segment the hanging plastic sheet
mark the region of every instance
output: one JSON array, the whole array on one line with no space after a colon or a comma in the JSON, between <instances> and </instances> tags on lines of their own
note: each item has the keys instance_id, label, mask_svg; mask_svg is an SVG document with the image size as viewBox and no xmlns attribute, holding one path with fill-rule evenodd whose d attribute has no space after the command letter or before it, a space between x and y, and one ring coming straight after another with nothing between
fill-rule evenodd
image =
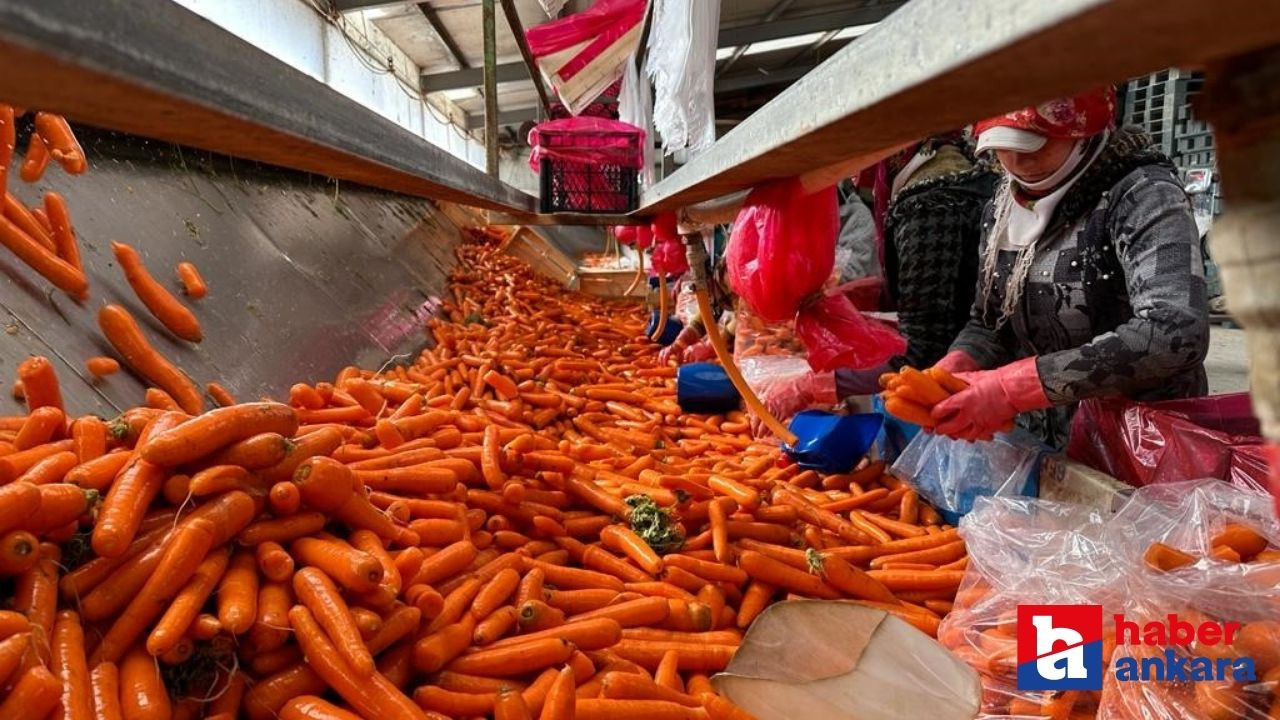
<instances>
[{"instance_id":1,"label":"hanging plastic sheet","mask_svg":"<svg viewBox=\"0 0 1280 720\"><path fill-rule=\"evenodd\" d=\"M625 64L638 49L647 0L599 0L586 11L529 29L526 34L530 49L542 74L572 114L578 115L606 89L621 79Z\"/></svg>"},{"instance_id":2,"label":"hanging plastic sheet","mask_svg":"<svg viewBox=\"0 0 1280 720\"><path fill-rule=\"evenodd\" d=\"M655 0L653 21L649 37L646 73L654 83L653 123L668 154L684 149L695 155L715 143L714 90L715 57L719 30L720 0Z\"/></svg>"},{"instance_id":3,"label":"hanging plastic sheet","mask_svg":"<svg viewBox=\"0 0 1280 720\"><path fill-rule=\"evenodd\" d=\"M634 55L625 64L618 105L619 119L641 128L649 128L652 124L652 93L647 77L642 77ZM644 158L644 166L641 172L642 184L646 187L655 183L654 170L654 145L651 141L643 144Z\"/></svg>"}]
</instances>

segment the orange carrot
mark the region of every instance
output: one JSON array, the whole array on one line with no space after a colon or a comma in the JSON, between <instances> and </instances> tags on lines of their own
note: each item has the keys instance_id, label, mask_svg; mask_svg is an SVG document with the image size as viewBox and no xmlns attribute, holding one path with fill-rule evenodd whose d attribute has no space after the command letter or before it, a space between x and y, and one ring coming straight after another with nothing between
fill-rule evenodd
<instances>
[{"instance_id":1,"label":"orange carrot","mask_svg":"<svg viewBox=\"0 0 1280 720\"><path fill-rule=\"evenodd\" d=\"M165 470L159 466L135 456L120 472L111 486L103 501L91 538L92 547L99 556L114 557L123 553L137 532L145 510L161 490L165 477ZM143 433L143 438L149 438L179 425L185 418L184 414L178 412L166 413L153 421Z\"/></svg>"},{"instance_id":2,"label":"orange carrot","mask_svg":"<svg viewBox=\"0 0 1280 720\"><path fill-rule=\"evenodd\" d=\"M1195 557L1162 543L1153 543L1144 554L1144 560L1148 566L1154 569L1165 571L1170 571L1196 563Z\"/></svg>"},{"instance_id":3,"label":"orange carrot","mask_svg":"<svg viewBox=\"0 0 1280 720\"><path fill-rule=\"evenodd\" d=\"M182 283L185 294L193 299L201 299L207 295L207 286L195 265L187 260L177 264L177 273Z\"/></svg>"},{"instance_id":4,"label":"orange carrot","mask_svg":"<svg viewBox=\"0 0 1280 720\"><path fill-rule=\"evenodd\" d=\"M127 653L119 666L119 680L123 718L127 719L138 718L167 718L172 716L172 705L159 668L154 659L138 646Z\"/></svg>"},{"instance_id":5,"label":"orange carrot","mask_svg":"<svg viewBox=\"0 0 1280 720\"><path fill-rule=\"evenodd\" d=\"M59 680L42 665L35 665L24 672L0 706L0 716L8 720L42 720L58 705L61 688Z\"/></svg>"},{"instance_id":6,"label":"orange carrot","mask_svg":"<svg viewBox=\"0 0 1280 720\"><path fill-rule=\"evenodd\" d=\"M98 320L100 328L106 338L130 367L145 379L154 383L172 396L187 413L196 414L203 410L203 400L197 388L185 374L166 359L147 341L136 321L128 311L117 305L107 305L99 310Z\"/></svg>"},{"instance_id":7,"label":"orange carrot","mask_svg":"<svg viewBox=\"0 0 1280 720\"><path fill-rule=\"evenodd\" d=\"M352 618L351 611L328 576L318 568L308 567L297 572L293 579L294 592L299 601L309 609L317 622L324 630L345 662L361 677L369 677L375 670L373 659L363 642Z\"/></svg>"},{"instance_id":8,"label":"orange carrot","mask_svg":"<svg viewBox=\"0 0 1280 720\"><path fill-rule=\"evenodd\" d=\"M601 530L600 537L603 546L625 555L638 565L646 572L652 575L658 575L662 573L664 566L663 561L645 541L631 529L621 525L611 525Z\"/></svg>"},{"instance_id":9,"label":"orange carrot","mask_svg":"<svg viewBox=\"0 0 1280 720\"><path fill-rule=\"evenodd\" d=\"M202 342L203 336L199 323L192 312L184 306L160 283L150 274L136 249L124 243L113 242L111 246L115 257L122 270L127 281L137 296L153 315L167 329L178 337L196 343Z\"/></svg>"},{"instance_id":10,"label":"orange carrot","mask_svg":"<svg viewBox=\"0 0 1280 720\"><path fill-rule=\"evenodd\" d=\"M35 128L48 147L52 159L59 163L67 173L75 175L84 173L87 169L87 163L84 152L66 120L61 116L46 112L36 112L34 122Z\"/></svg>"},{"instance_id":11,"label":"orange carrot","mask_svg":"<svg viewBox=\"0 0 1280 720\"><path fill-rule=\"evenodd\" d=\"M230 555L223 551L216 551L209 554L199 566L189 581L176 595L147 638L146 649L153 656L163 655L177 646L226 571Z\"/></svg>"}]
</instances>

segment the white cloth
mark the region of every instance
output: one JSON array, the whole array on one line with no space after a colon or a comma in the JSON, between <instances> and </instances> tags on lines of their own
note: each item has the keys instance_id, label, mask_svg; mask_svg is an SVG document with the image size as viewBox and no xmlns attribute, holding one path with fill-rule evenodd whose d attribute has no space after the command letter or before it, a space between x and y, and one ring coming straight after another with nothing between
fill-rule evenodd
<instances>
[{"instance_id":1,"label":"white cloth","mask_svg":"<svg viewBox=\"0 0 1280 720\"><path fill-rule=\"evenodd\" d=\"M714 90L715 57L719 26L720 0L655 0L645 73L653 82L653 122L667 153L672 154L687 149L689 159L715 143Z\"/></svg>"}]
</instances>

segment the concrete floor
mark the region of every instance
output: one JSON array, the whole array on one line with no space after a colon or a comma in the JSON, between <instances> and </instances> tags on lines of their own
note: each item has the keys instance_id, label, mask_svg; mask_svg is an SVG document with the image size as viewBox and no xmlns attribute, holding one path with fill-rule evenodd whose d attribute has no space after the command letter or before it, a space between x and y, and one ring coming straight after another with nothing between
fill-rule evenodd
<instances>
[{"instance_id":1,"label":"concrete floor","mask_svg":"<svg viewBox=\"0 0 1280 720\"><path fill-rule=\"evenodd\" d=\"M1217 394L1246 391L1249 387L1247 354L1244 330L1236 328L1230 329L1215 325L1211 330L1211 343L1205 363L1208 376L1210 393Z\"/></svg>"}]
</instances>

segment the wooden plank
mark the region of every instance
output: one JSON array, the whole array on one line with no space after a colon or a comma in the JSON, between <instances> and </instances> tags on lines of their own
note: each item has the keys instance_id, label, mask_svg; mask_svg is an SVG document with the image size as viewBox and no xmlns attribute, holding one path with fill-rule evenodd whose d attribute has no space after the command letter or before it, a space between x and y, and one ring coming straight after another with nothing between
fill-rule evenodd
<instances>
[{"instance_id":1,"label":"wooden plank","mask_svg":"<svg viewBox=\"0 0 1280 720\"><path fill-rule=\"evenodd\" d=\"M460 159L169 0L0 0L0 97L11 103L61 112L75 121L414 195L515 212L533 212L536 199L494 179Z\"/></svg>"},{"instance_id":2,"label":"wooden plank","mask_svg":"<svg viewBox=\"0 0 1280 720\"><path fill-rule=\"evenodd\" d=\"M850 158L875 156L880 151L1025 105L1175 65L1194 66L1280 42L1280 2L1249 0L1052 0L913 0L807 75L721 138L713 147L644 193L639 213L647 215L714 198L770 180L835 166Z\"/></svg>"}]
</instances>

